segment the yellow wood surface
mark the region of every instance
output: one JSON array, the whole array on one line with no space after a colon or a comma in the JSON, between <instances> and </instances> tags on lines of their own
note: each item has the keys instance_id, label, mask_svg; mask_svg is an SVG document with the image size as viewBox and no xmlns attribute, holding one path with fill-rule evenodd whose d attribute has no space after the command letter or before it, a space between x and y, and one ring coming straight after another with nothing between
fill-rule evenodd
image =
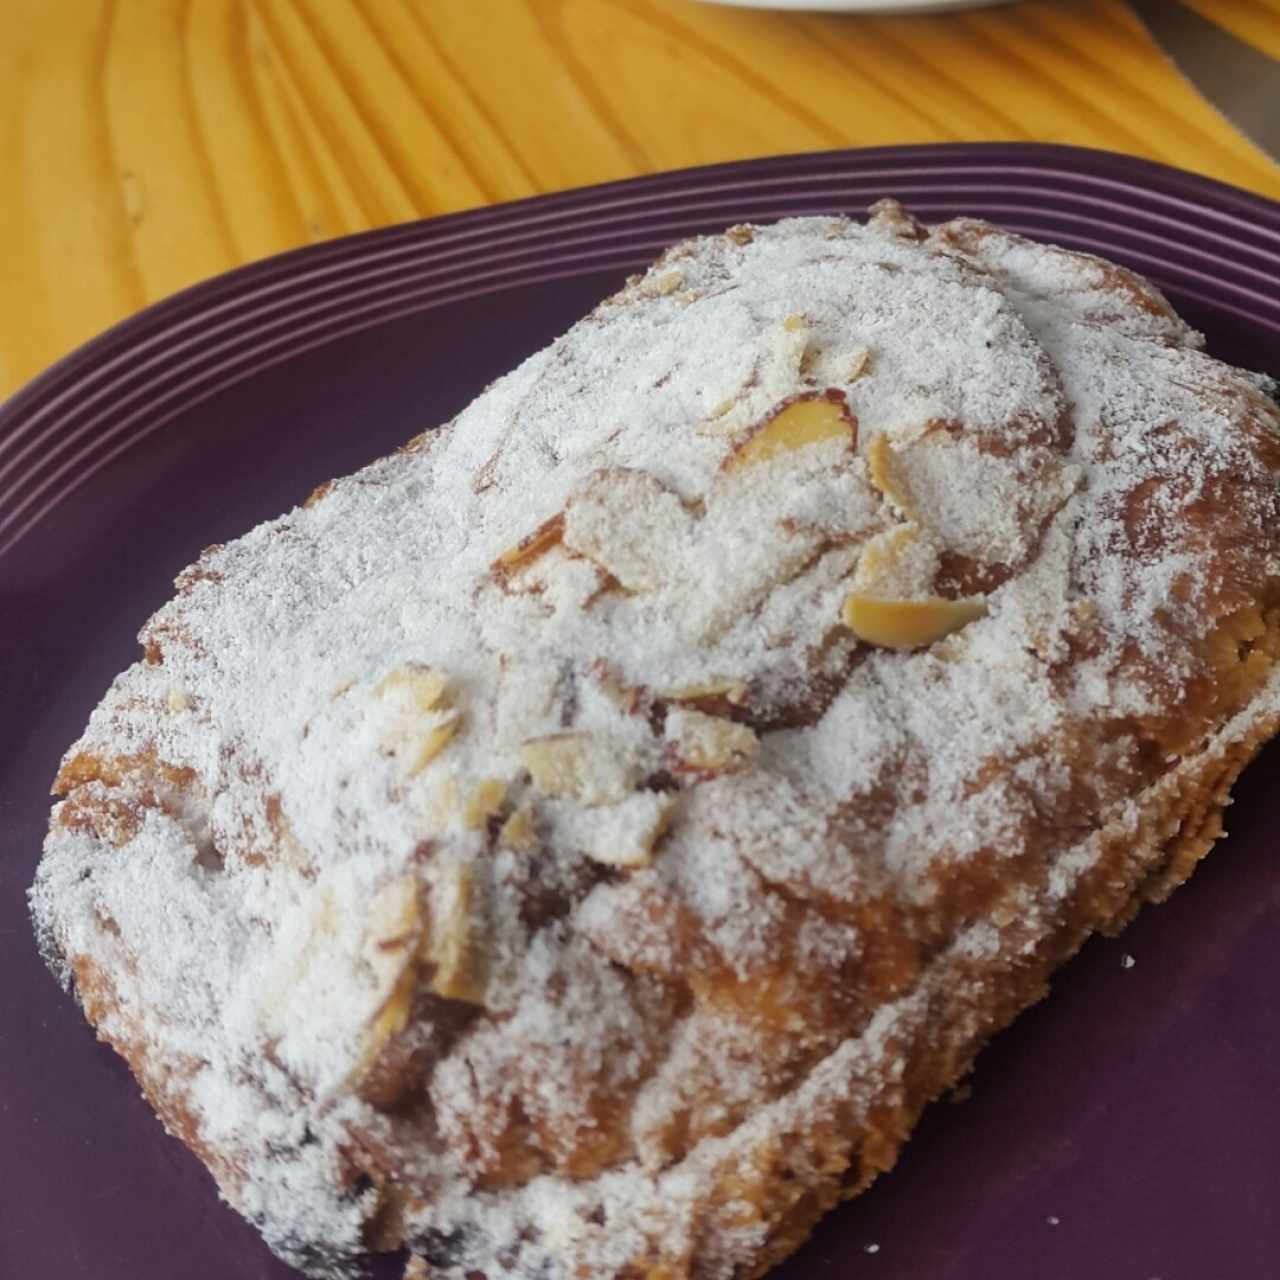
<instances>
[{"instance_id":1,"label":"yellow wood surface","mask_svg":"<svg viewBox=\"0 0 1280 1280\"><path fill-rule=\"evenodd\" d=\"M1157 158L1280 198L1280 171L1195 95L1162 58L1123 0L1025 0L1007 7L932 17L818 16L713 7L690 0L3 0L0 9L0 396L112 322L184 286L268 254L345 233L536 193L700 163L840 146L984 139L1034 139L1104 147ZM1280 57L1280 0L1194 0L1195 7L1258 46Z\"/></svg>"}]
</instances>

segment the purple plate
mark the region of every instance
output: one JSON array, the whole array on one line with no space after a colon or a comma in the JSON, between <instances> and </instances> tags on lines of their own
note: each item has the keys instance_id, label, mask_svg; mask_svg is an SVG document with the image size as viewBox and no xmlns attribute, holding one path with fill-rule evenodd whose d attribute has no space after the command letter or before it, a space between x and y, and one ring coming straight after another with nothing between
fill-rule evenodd
<instances>
[{"instance_id":1,"label":"purple plate","mask_svg":"<svg viewBox=\"0 0 1280 1280\"><path fill-rule=\"evenodd\" d=\"M202 1166L158 1126L124 1067L56 988L35 953L24 902L47 818L46 792L58 762L114 674L135 658L139 623L171 593L171 579L204 545L231 537L460 409L491 379L549 340L667 243L690 232L798 213L862 211L873 198L893 193L930 220L967 212L1129 264L1156 280L1223 359L1280 374L1280 205L1191 175L1127 157L1048 146L976 145L851 151L749 162L634 180L371 233L274 258L190 290L123 323L60 363L0 408L0 849L0 1276L17 1280L283 1280L292 1274L218 1198ZM1256 1280L1280 1274L1280 965L1280 887L1267 778L1280 761L1275 748L1241 780L1228 840L1168 906L1146 912L1119 941L1094 941L1059 977L1053 999L1029 1013L982 1055L968 1102L932 1108L893 1174L829 1218L778 1278L909 1280ZM399 1274L383 1259L376 1276Z\"/></svg>"}]
</instances>

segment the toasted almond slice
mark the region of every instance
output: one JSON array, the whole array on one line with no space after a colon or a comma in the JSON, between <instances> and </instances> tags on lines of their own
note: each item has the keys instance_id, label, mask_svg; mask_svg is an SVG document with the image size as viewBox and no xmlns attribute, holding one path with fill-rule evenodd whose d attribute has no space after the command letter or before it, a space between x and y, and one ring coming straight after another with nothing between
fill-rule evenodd
<instances>
[{"instance_id":1,"label":"toasted almond slice","mask_svg":"<svg viewBox=\"0 0 1280 1280\"><path fill-rule=\"evenodd\" d=\"M299 907L273 935L270 969L261 989L259 1015L270 1036L283 1035L288 1023L289 1011L300 987L304 986L318 959L339 949L341 921L340 905L332 884L322 875L306 884ZM387 989L393 984L387 981L379 990Z\"/></svg>"},{"instance_id":2,"label":"toasted almond slice","mask_svg":"<svg viewBox=\"0 0 1280 1280\"><path fill-rule=\"evenodd\" d=\"M698 771L727 771L741 766L757 751L759 743L755 732L749 727L730 720L679 707L667 716L666 735L675 748L680 767Z\"/></svg>"},{"instance_id":3,"label":"toasted almond slice","mask_svg":"<svg viewBox=\"0 0 1280 1280\"><path fill-rule=\"evenodd\" d=\"M722 699L734 705L742 705L746 698L746 685L744 681L736 679L724 679L670 689L661 692L659 696L672 701L691 704Z\"/></svg>"},{"instance_id":4,"label":"toasted almond slice","mask_svg":"<svg viewBox=\"0 0 1280 1280\"><path fill-rule=\"evenodd\" d=\"M393 1035L398 1034L407 1026L417 985L417 974L412 965L402 972L390 996L371 1026L371 1040L375 1041L378 1047Z\"/></svg>"},{"instance_id":5,"label":"toasted almond slice","mask_svg":"<svg viewBox=\"0 0 1280 1280\"><path fill-rule=\"evenodd\" d=\"M498 839L499 845L521 852L527 852L535 847L537 840L530 811L524 807L519 807L509 816L499 832Z\"/></svg>"},{"instance_id":6,"label":"toasted almond slice","mask_svg":"<svg viewBox=\"0 0 1280 1280\"><path fill-rule=\"evenodd\" d=\"M359 1059L349 1078L351 1085L358 1085L368 1076L389 1040L403 1031L408 1025L418 984L418 973L415 965L410 964L401 973L388 998L364 1032L364 1040Z\"/></svg>"},{"instance_id":7,"label":"toasted almond slice","mask_svg":"<svg viewBox=\"0 0 1280 1280\"><path fill-rule=\"evenodd\" d=\"M403 875L388 883L373 896L368 909L367 949L376 968L381 966L382 961L395 955L410 945L420 927L421 918L419 881L412 875Z\"/></svg>"},{"instance_id":8,"label":"toasted almond slice","mask_svg":"<svg viewBox=\"0 0 1280 1280\"><path fill-rule=\"evenodd\" d=\"M491 567L500 580L504 581L513 574L530 563L560 541L563 533L564 519L563 513L559 513L544 522L510 549L493 561Z\"/></svg>"},{"instance_id":9,"label":"toasted almond slice","mask_svg":"<svg viewBox=\"0 0 1280 1280\"><path fill-rule=\"evenodd\" d=\"M374 1053L392 1036L404 1030L408 1023L417 986L417 972L413 965L409 965L402 971L390 995L370 1026L369 1042Z\"/></svg>"},{"instance_id":10,"label":"toasted almond slice","mask_svg":"<svg viewBox=\"0 0 1280 1280\"><path fill-rule=\"evenodd\" d=\"M592 671L597 687L619 712L628 715L636 711L642 701L644 692L641 688L624 683L616 671L601 660L593 664Z\"/></svg>"},{"instance_id":11,"label":"toasted almond slice","mask_svg":"<svg viewBox=\"0 0 1280 1280\"><path fill-rule=\"evenodd\" d=\"M521 746L522 756L537 789L549 796L574 799L589 807L616 803L630 793L635 781L634 766L606 736L571 732L531 739Z\"/></svg>"},{"instance_id":12,"label":"toasted almond slice","mask_svg":"<svg viewBox=\"0 0 1280 1280\"><path fill-rule=\"evenodd\" d=\"M475 786L469 796L463 811L463 824L469 830L480 830L501 807L505 798L507 788L505 783L497 779L485 779Z\"/></svg>"},{"instance_id":13,"label":"toasted almond slice","mask_svg":"<svg viewBox=\"0 0 1280 1280\"><path fill-rule=\"evenodd\" d=\"M870 538L861 548L851 586L854 595L893 600L928 598L932 593L939 562L937 549L914 523L906 523L893 526Z\"/></svg>"},{"instance_id":14,"label":"toasted almond slice","mask_svg":"<svg viewBox=\"0 0 1280 1280\"><path fill-rule=\"evenodd\" d=\"M408 777L414 777L423 771L429 763L436 758L455 734L461 723L461 716L456 713L449 718L431 728L418 744L408 771Z\"/></svg>"},{"instance_id":15,"label":"toasted almond slice","mask_svg":"<svg viewBox=\"0 0 1280 1280\"><path fill-rule=\"evenodd\" d=\"M845 439L852 448L856 440L856 425L841 394L837 392L825 392L820 395L791 400L768 418L724 460L723 470L732 471L770 460L784 453L832 439Z\"/></svg>"},{"instance_id":16,"label":"toasted almond slice","mask_svg":"<svg viewBox=\"0 0 1280 1280\"><path fill-rule=\"evenodd\" d=\"M388 1040L403 1031L408 1024L418 983L417 950L422 930L420 884L414 875L404 875L384 885L369 903L362 955L380 990L385 995L364 1032L360 1058L350 1078L353 1085L363 1081L375 1064Z\"/></svg>"},{"instance_id":17,"label":"toasted almond slice","mask_svg":"<svg viewBox=\"0 0 1280 1280\"><path fill-rule=\"evenodd\" d=\"M626 869L641 868L652 864L655 847L669 826L674 810L674 797L665 793L643 791L634 793L618 804L581 815L585 820L579 828L588 856L593 860L607 866Z\"/></svg>"},{"instance_id":18,"label":"toasted almond slice","mask_svg":"<svg viewBox=\"0 0 1280 1280\"><path fill-rule=\"evenodd\" d=\"M312 490L302 504L304 509L311 509L324 500L334 488L334 481L330 480L322 483Z\"/></svg>"},{"instance_id":19,"label":"toasted almond slice","mask_svg":"<svg viewBox=\"0 0 1280 1280\"><path fill-rule=\"evenodd\" d=\"M851 593L845 602L842 620L865 643L896 650L910 650L930 645L987 613L987 604L980 600L952 600L936 597L919 600L893 600Z\"/></svg>"},{"instance_id":20,"label":"toasted almond slice","mask_svg":"<svg viewBox=\"0 0 1280 1280\"><path fill-rule=\"evenodd\" d=\"M900 511L912 521L917 518L912 505L909 492L893 449L886 434L881 432L870 443L867 450L868 471L872 483Z\"/></svg>"},{"instance_id":21,"label":"toasted almond slice","mask_svg":"<svg viewBox=\"0 0 1280 1280\"><path fill-rule=\"evenodd\" d=\"M387 674L374 688L374 695L389 702L396 719L388 744L406 747L409 753L408 777L415 777L438 755L456 732L461 722L460 714L450 706L447 680L441 673L423 664L407 663Z\"/></svg>"},{"instance_id":22,"label":"toasted almond slice","mask_svg":"<svg viewBox=\"0 0 1280 1280\"><path fill-rule=\"evenodd\" d=\"M618 467L598 469L576 486L567 503L562 537L566 548L593 561L629 593L657 590L674 574L678 574L694 529L694 520L677 494L647 472Z\"/></svg>"},{"instance_id":23,"label":"toasted almond slice","mask_svg":"<svg viewBox=\"0 0 1280 1280\"><path fill-rule=\"evenodd\" d=\"M447 680L441 673L427 666L416 663L407 663L387 674L374 688L375 695L384 698L398 694L408 695L418 710L426 712L446 705Z\"/></svg>"},{"instance_id":24,"label":"toasted almond slice","mask_svg":"<svg viewBox=\"0 0 1280 1280\"><path fill-rule=\"evenodd\" d=\"M860 595L877 593L875 589L893 581L895 568L919 539L919 527L911 523L896 525L869 539L861 549L854 580L855 592Z\"/></svg>"},{"instance_id":25,"label":"toasted almond slice","mask_svg":"<svg viewBox=\"0 0 1280 1280\"><path fill-rule=\"evenodd\" d=\"M483 961L474 937L472 876L469 867L455 864L441 867L432 896L431 926L424 938L421 950L422 958L432 969L429 988L440 996L476 1004L482 1003L484 994Z\"/></svg>"}]
</instances>

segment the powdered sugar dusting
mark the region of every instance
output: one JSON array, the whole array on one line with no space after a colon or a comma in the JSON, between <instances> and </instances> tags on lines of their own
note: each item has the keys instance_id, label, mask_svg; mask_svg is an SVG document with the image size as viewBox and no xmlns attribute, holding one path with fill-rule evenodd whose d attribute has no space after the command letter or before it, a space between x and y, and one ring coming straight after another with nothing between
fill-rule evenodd
<instances>
[{"instance_id":1,"label":"powdered sugar dusting","mask_svg":"<svg viewBox=\"0 0 1280 1280\"><path fill-rule=\"evenodd\" d=\"M203 1145L225 1194L285 1257L320 1274L368 1243L371 1220L396 1224L440 1274L610 1276L641 1260L726 1278L758 1257L769 1230L732 1171L820 1116L854 1128L899 1086L913 1038L946 1004L955 972L994 971L1030 950L1092 865L1103 825L1128 820L1134 790L1153 784L1151 741L1209 665L1207 636L1278 574L1274 415L1257 379L1215 363L1152 287L1112 267L961 220L931 234L891 208L869 223L807 218L687 242L415 446L332 485L318 500L204 554L141 634L148 656L117 679L64 763L62 792L31 901L45 948L187 1138ZM852 590L884 602L979 601L981 616L931 644L862 643L841 613ZM988 919L964 918L965 893L1002 874L1010 886ZM995 914L1018 906L1016 947Z\"/></svg>"}]
</instances>

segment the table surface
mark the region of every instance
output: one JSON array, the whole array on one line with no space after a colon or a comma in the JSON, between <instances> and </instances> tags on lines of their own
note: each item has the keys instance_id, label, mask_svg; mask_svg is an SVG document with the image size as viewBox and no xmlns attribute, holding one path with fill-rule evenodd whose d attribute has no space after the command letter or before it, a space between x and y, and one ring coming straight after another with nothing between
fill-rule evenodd
<instances>
[{"instance_id":1,"label":"table surface","mask_svg":"<svg viewBox=\"0 0 1280 1280\"><path fill-rule=\"evenodd\" d=\"M1149 156L1280 198L1280 170L1203 102L1162 57L1123 0L1024 0L1011 6L933 17L861 17L738 10L683 0L5 0L0 18L0 282L0 396L81 342L152 301L238 265L309 242L429 215L659 170L776 153L892 143L1034 139L1100 147ZM1280 0L1195 0L1195 7L1264 50L1280 57Z\"/></svg>"}]
</instances>

